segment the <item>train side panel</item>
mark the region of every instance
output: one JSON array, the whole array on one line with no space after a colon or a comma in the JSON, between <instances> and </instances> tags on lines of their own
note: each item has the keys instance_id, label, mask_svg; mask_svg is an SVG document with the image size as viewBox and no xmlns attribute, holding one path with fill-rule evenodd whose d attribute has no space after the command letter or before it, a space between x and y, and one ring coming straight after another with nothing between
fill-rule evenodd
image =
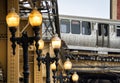
<instances>
[{"instance_id":1,"label":"train side panel","mask_svg":"<svg viewBox=\"0 0 120 83\"><path fill-rule=\"evenodd\" d=\"M87 18L78 18L64 16L63 18L61 15L60 20L60 25L61 33L61 37L65 42L67 45L78 46L93 47L97 47L114 48L120 48L120 26L118 26L120 23L120 21L109 20L103 19ZM61 23L61 20L65 20L63 21Z\"/></svg>"}]
</instances>

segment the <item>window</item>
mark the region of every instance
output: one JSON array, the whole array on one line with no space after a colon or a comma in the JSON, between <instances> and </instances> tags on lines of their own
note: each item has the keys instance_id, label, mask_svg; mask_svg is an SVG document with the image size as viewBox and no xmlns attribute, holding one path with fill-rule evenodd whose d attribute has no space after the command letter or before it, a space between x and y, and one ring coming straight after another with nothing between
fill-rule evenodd
<instances>
[{"instance_id":1,"label":"window","mask_svg":"<svg viewBox=\"0 0 120 83\"><path fill-rule=\"evenodd\" d=\"M120 36L120 26L117 26L117 36Z\"/></svg>"},{"instance_id":2,"label":"window","mask_svg":"<svg viewBox=\"0 0 120 83\"><path fill-rule=\"evenodd\" d=\"M71 33L74 34L80 34L80 22L76 20L72 20L71 23Z\"/></svg>"},{"instance_id":3,"label":"window","mask_svg":"<svg viewBox=\"0 0 120 83\"><path fill-rule=\"evenodd\" d=\"M84 21L82 21L82 34L85 35L90 35L91 33L91 26L90 22Z\"/></svg>"},{"instance_id":4,"label":"window","mask_svg":"<svg viewBox=\"0 0 120 83\"><path fill-rule=\"evenodd\" d=\"M60 22L60 31L63 33L69 33L70 31L70 21L67 19L61 19Z\"/></svg>"},{"instance_id":5,"label":"window","mask_svg":"<svg viewBox=\"0 0 120 83\"><path fill-rule=\"evenodd\" d=\"M100 23L98 25L98 33L100 37L103 33L104 36L108 36L108 26L110 25L106 24Z\"/></svg>"}]
</instances>

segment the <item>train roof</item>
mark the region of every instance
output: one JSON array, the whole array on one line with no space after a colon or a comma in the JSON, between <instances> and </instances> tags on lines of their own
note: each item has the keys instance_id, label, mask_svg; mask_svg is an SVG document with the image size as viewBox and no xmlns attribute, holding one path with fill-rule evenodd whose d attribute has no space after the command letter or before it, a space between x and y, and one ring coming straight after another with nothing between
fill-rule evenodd
<instances>
[{"instance_id":1,"label":"train roof","mask_svg":"<svg viewBox=\"0 0 120 83\"><path fill-rule=\"evenodd\" d=\"M85 21L89 21L95 23L105 23L112 24L116 24L120 25L120 20L116 20L110 19L99 18L87 17L78 16L66 15L59 15L60 20L61 18L68 19L78 20Z\"/></svg>"}]
</instances>

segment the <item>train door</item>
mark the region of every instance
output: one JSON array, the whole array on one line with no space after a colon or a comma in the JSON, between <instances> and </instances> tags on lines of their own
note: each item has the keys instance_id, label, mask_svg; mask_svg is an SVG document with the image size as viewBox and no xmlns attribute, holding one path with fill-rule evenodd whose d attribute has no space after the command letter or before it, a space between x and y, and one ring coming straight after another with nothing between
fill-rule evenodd
<instances>
[{"instance_id":1,"label":"train door","mask_svg":"<svg viewBox=\"0 0 120 83\"><path fill-rule=\"evenodd\" d=\"M104 47L109 47L109 25L108 24L100 23L98 24L97 35L97 46Z\"/></svg>"}]
</instances>

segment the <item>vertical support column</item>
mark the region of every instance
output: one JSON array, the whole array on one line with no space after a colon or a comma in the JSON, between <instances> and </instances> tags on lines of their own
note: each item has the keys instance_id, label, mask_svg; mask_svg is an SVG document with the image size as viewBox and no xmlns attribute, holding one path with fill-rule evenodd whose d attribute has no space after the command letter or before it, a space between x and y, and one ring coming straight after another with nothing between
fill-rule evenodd
<instances>
[{"instance_id":1,"label":"vertical support column","mask_svg":"<svg viewBox=\"0 0 120 83\"><path fill-rule=\"evenodd\" d=\"M7 83L19 83L19 48L17 44L16 48L16 52L15 56L12 54L13 52L11 45L10 39L11 35L9 31L9 28L7 28L7 30L8 36L7 34L8 38L7 45L8 49L7 47L7 54L8 52L7 57ZM11 8L15 8L17 13L19 10L19 0L7 0L7 14L9 12ZM18 35L19 29L16 30L18 31L16 35L17 37Z\"/></svg>"}]
</instances>

